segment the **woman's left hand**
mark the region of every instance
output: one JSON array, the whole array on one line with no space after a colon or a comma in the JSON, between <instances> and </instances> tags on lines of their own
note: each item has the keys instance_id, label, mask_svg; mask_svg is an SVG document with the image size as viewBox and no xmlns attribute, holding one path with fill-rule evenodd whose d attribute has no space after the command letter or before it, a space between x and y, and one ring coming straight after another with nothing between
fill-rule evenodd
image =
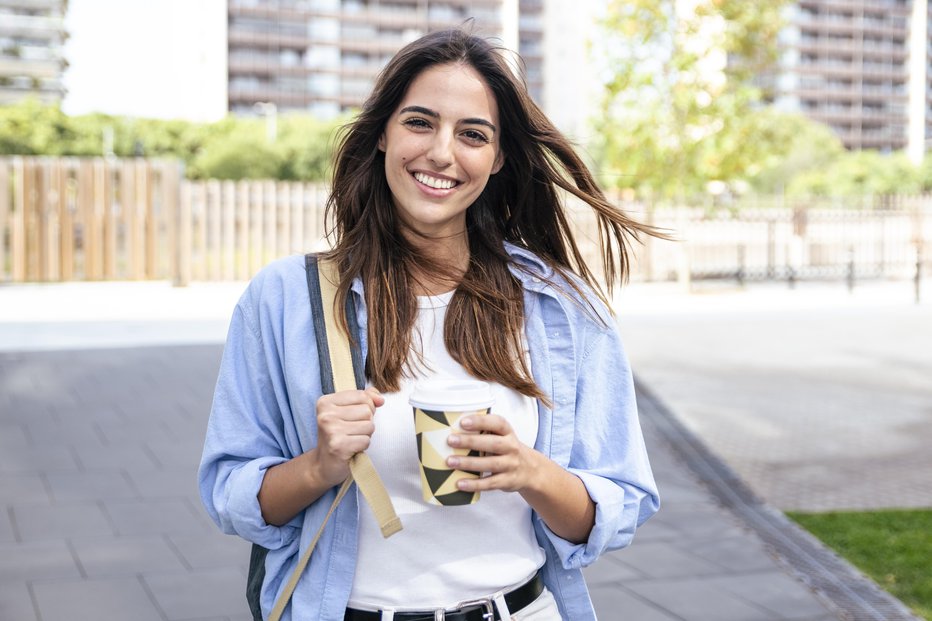
<instances>
[{"instance_id":1,"label":"woman's left hand","mask_svg":"<svg viewBox=\"0 0 932 621\"><path fill-rule=\"evenodd\" d=\"M507 420L500 416L491 414L478 416L467 416L459 422L466 433L451 433L447 442L454 448L463 448L484 453L482 457L452 456L447 459L447 466L460 470L489 473L490 475L476 479L467 479L459 481L459 489L465 491L501 490L511 492L518 492L533 486L540 467L541 454L520 442Z\"/></svg>"},{"instance_id":2,"label":"woman's left hand","mask_svg":"<svg viewBox=\"0 0 932 621\"><path fill-rule=\"evenodd\" d=\"M451 433L448 441L451 446L482 452L482 457L452 456L447 459L447 466L461 470L490 473L487 477L458 480L459 490L466 491L500 490L520 493L524 499L539 515L554 533L573 543L582 543L587 540L595 521L595 504L590 498L582 480L534 449L521 443L506 420L499 415L466 416L460 424L467 433Z\"/></svg>"}]
</instances>

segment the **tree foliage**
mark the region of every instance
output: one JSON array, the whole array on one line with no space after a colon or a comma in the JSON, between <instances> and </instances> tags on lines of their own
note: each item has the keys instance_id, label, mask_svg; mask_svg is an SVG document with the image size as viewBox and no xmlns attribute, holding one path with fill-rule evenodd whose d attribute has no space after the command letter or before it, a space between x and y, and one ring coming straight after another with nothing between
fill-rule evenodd
<instances>
[{"instance_id":1,"label":"tree foliage","mask_svg":"<svg viewBox=\"0 0 932 621\"><path fill-rule=\"evenodd\" d=\"M188 177L229 179L252 178L315 181L327 180L332 151L332 137L337 127L347 119L325 122L303 115L283 115L278 119L276 140L269 142L266 135L265 120L229 117L211 124L202 124L179 120L138 119L97 114L68 117L58 107L27 99L15 105L0 107L0 155L99 156L111 153L119 157L147 156L176 158L184 160Z\"/></svg>"},{"instance_id":2,"label":"tree foliage","mask_svg":"<svg viewBox=\"0 0 932 621\"><path fill-rule=\"evenodd\" d=\"M760 107L761 91L750 81L775 61L783 0L761 3L738 0L611 0L597 56L602 59L605 90L598 130L601 136L600 163L610 185L658 195L685 195L702 191L709 181L745 180L754 175L770 146L764 140L782 137L754 112Z\"/></svg>"}]
</instances>

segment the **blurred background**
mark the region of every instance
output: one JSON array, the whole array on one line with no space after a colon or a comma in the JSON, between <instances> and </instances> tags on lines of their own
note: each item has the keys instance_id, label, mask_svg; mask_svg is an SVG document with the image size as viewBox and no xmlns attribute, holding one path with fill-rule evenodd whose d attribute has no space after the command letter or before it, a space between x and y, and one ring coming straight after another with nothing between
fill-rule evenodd
<instances>
[{"instance_id":1,"label":"blurred background","mask_svg":"<svg viewBox=\"0 0 932 621\"><path fill-rule=\"evenodd\" d=\"M932 200L932 16L926 2L910 0L588 0L164 0L0 0L0 506L0 619L74 619L75 608L51 603L55 594L88 592L91 603L146 601L161 619L241 618L239 607L185 606L200 593L239 598L245 549L202 539L209 530L192 486L227 319L248 278L272 259L326 246L323 212L335 133L361 107L381 67L401 46L430 31L463 25L503 46L536 103L578 146L611 200L636 217L671 232L673 240L644 239L633 247L630 283L614 293L615 308L638 380L745 490L760 510L779 514L788 533L799 523L858 568L833 582L841 592L863 580L905 603L901 611L862 618L932 618ZM727 614L670 601L681 581L650 592L650 580L698 579L665 552L615 564L600 603L604 619L789 619L860 618L840 603L796 613L779 603ZM589 211L567 196L566 205L586 258L596 261L602 244ZM159 572L214 570L223 563L232 568L187 593L184 581ZM834 596L814 578L787 570L823 603ZM672 445L671 459L699 485L714 489ZM127 413L144 392L169 405L144 408L145 421ZM727 542L709 540L717 571L731 558ZM768 542L761 554L792 566L785 552ZM164 523L192 519L196 530L166 531ZM636 614L616 615L618 592ZM667 569L643 570L659 556L670 561ZM135 429L155 442L136 447Z\"/></svg>"}]
</instances>

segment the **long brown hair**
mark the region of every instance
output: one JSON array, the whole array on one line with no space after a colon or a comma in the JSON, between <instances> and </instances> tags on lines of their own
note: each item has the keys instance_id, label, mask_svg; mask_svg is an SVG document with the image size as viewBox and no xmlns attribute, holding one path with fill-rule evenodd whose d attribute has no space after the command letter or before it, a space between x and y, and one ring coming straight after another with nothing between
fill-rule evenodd
<instances>
[{"instance_id":1,"label":"long brown hair","mask_svg":"<svg viewBox=\"0 0 932 621\"><path fill-rule=\"evenodd\" d=\"M336 241L331 256L338 262L341 278L337 298L342 307L354 277L362 278L368 309L368 339L367 376L379 391L398 391L402 374L413 365L411 335L418 308L414 286L417 273L451 274L449 267L436 264L417 250L402 233L384 171L384 155L377 142L412 81L425 69L441 64L464 63L478 71L493 94L498 107L504 163L466 213L470 258L447 310L443 338L450 355L476 378L499 383L531 397L546 398L532 377L523 353L523 290L511 272L504 240L532 251L560 274L575 273L605 301L606 295L582 255L572 233L560 196L561 189L581 199L596 212L603 268L609 295L615 282L627 278L629 242L641 232L656 233L631 219L607 200L582 160L529 96L525 87L515 76L499 48L458 28L429 34L403 47L380 73L373 90L358 116L345 127L336 151L332 191L327 203L327 218Z\"/></svg>"}]
</instances>

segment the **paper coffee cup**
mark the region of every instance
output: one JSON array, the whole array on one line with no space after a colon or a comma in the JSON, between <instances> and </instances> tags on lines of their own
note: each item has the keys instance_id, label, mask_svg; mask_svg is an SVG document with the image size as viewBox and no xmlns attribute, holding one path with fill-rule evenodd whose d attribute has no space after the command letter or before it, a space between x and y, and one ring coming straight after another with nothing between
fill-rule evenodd
<instances>
[{"instance_id":1,"label":"paper coffee cup","mask_svg":"<svg viewBox=\"0 0 932 621\"><path fill-rule=\"evenodd\" d=\"M478 452L449 446L447 440L451 432L462 433L475 433L463 431L459 424L461 418L468 415L484 415L489 413L494 402L489 383L475 380L434 380L420 380L416 385L409 401L413 408L417 446L424 500L430 504L447 506L473 504L479 499L479 492L463 492L456 487L460 479L478 478L478 473L451 469L446 464L446 459L452 455L465 456L479 456Z\"/></svg>"}]
</instances>

